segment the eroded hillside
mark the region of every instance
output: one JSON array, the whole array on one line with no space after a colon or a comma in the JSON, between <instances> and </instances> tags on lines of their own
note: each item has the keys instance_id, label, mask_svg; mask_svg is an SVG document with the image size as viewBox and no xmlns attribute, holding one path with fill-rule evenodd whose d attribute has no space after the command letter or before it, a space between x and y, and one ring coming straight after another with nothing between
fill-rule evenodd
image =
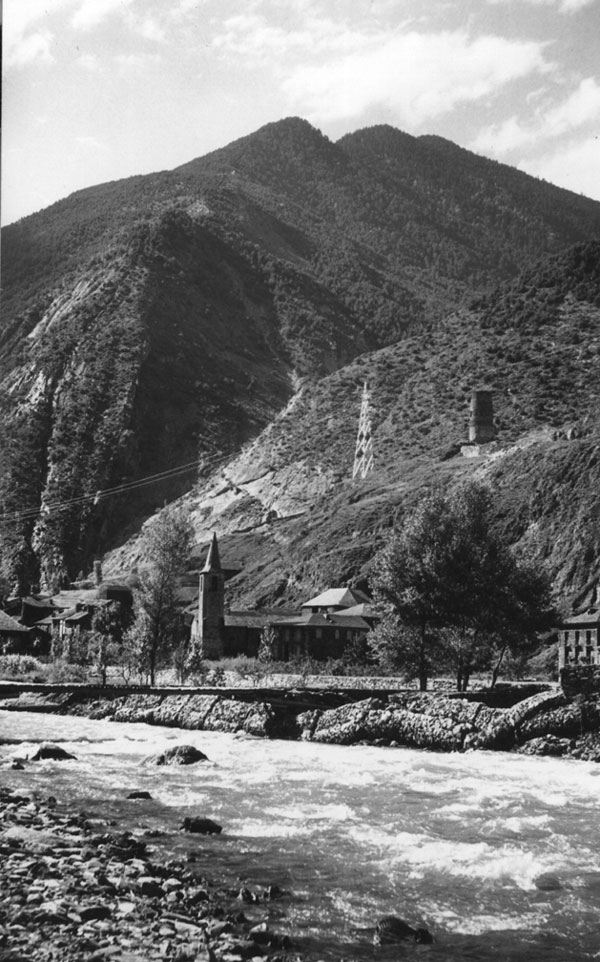
<instances>
[{"instance_id":1,"label":"eroded hillside","mask_svg":"<svg viewBox=\"0 0 600 962\"><path fill-rule=\"evenodd\" d=\"M242 571L228 584L231 603L255 604L279 600L296 601L327 584L368 583L371 562L390 529L432 484L452 484L471 476L487 482L493 490L497 525L511 544L534 555L552 573L558 598L570 597L600 574L600 245L591 243L544 262L469 311L453 314L435 329L357 359L313 386L305 385L254 443L184 499L192 511L198 543L205 543L216 530L229 565ZM366 380L372 393L375 470L363 481L350 480L361 389ZM470 390L483 385L493 390L498 439L487 445L466 447ZM140 561L138 541L111 556L112 571L122 570Z\"/></svg>"}]
</instances>

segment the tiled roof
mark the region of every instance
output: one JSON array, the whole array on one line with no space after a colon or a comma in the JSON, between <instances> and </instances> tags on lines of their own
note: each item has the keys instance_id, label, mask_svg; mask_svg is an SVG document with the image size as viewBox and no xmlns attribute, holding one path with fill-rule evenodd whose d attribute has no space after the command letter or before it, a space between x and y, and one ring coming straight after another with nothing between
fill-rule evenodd
<instances>
[{"instance_id":1,"label":"tiled roof","mask_svg":"<svg viewBox=\"0 0 600 962\"><path fill-rule=\"evenodd\" d=\"M600 607L593 607L584 612L564 618L563 627L575 626L590 625L596 625L600 624Z\"/></svg>"},{"instance_id":2,"label":"tiled roof","mask_svg":"<svg viewBox=\"0 0 600 962\"><path fill-rule=\"evenodd\" d=\"M296 610L276 609L261 609L252 611L233 611L225 612L224 619L226 627L262 627L268 624L280 623L289 619L301 619L301 613Z\"/></svg>"},{"instance_id":3,"label":"tiled roof","mask_svg":"<svg viewBox=\"0 0 600 962\"><path fill-rule=\"evenodd\" d=\"M379 618L381 617L372 603L361 603L338 612L339 615L343 615L345 617L350 616L354 616L374 618Z\"/></svg>"},{"instance_id":4,"label":"tiled roof","mask_svg":"<svg viewBox=\"0 0 600 962\"><path fill-rule=\"evenodd\" d=\"M363 603L370 603L370 599L359 589L345 588L332 588L309 600L303 604L302 608L315 607L339 607L346 608Z\"/></svg>"},{"instance_id":5,"label":"tiled roof","mask_svg":"<svg viewBox=\"0 0 600 962\"><path fill-rule=\"evenodd\" d=\"M38 607L44 609L54 608L52 600L49 596L45 598L33 596L32 595L23 597L22 602L27 605L33 607Z\"/></svg>"},{"instance_id":6,"label":"tiled roof","mask_svg":"<svg viewBox=\"0 0 600 962\"><path fill-rule=\"evenodd\" d=\"M0 611L0 632L7 633L13 633L17 632L24 633L28 633L29 629L22 625L4 611Z\"/></svg>"},{"instance_id":7,"label":"tiled roof","mask_svg":"<svg viewBox=\"0 0 600 962\"><path fill-rule=\"evenodd\" d=\"M347 616L343 610L339 612L329 613L314 612L312 613L303 613L303 617L289 618L283 619L278 622L280 625L292 627L303 627L308 626L329 629L342 628L368 631L370 627L363 618L355 616Z\"/></svg>"}]
</instances>

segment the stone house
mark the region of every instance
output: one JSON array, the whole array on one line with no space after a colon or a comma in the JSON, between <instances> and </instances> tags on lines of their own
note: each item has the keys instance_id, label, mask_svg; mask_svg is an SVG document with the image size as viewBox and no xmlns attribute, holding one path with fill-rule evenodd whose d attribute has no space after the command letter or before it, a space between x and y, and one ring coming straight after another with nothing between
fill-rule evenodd
<instances>
[{"instance_id":1,"label":"stone house","mask_svg":"<svg viewBox=\"0 0 600 962\"><path fill-rule=\"evenodd\" d=\"M593 593L592 602L588 608L582 612L572 615L565 619L559 631L558 656L559 672L567 666L579 665L584 666L600 666L600 592L597 586Z\"/></svg>"}]
</instances>

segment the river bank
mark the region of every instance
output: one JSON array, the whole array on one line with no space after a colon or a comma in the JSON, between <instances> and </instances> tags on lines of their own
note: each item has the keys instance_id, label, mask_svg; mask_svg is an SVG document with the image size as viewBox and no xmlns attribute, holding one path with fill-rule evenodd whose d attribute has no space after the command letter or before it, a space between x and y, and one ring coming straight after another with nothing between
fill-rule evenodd
<instances>
[{"instance_id":1,"label":"river bank","mask_svg":"<svg viewBox=\"0 0 600 962\"><path fill-rule=\"evenodd\" d=\"M146 962L169 959L215 962L216 958L241 959L261 957L267 962L300 960L287 935L272 930L272 917L285 917L285 912L275 908L275 902L285 904L288 896L275 886L251 886L232 879L216 882L207 878L208 860L192 853L183 861L165 857L152 843L152 837L165 833L123 831L115 820L90 819L85 812L72 812L53 796L35 797L0 787L0 882L3 906L0 916L0 955L4 962L32 959L42 962L102 962L115 957L121 962Z\"/></svg>"},{"instance_id":2,"label":"river bank","mask_svg":"<svg viewBox=\"0 0 600 962\"><path fill-rule=\"evenodd\" d=\"M228 913L242 911L250 925L229 933L245 943L251 928L265 921L275 936L291 938L291 949L263 945L264 954L317 962L391 962L401 957L486 962L578 962L594 958L599 946L600 858L595 840L599 829L597 764L490 751L442 752L258 738L237 734L91 719L73 715L2 711L0 725L7 742L0 746L1 783L29 800L20 811L41 820L22 827L44 831L48 796L50 815L62 818L63 849L52 840L45 866L59 875L46 886L44 869L22 852L7 867L3 892L40 897L39 881L44 880L41 905L55 901L83 920L103 883L96 869L118 890L110 894L113 916L86 920L108 942L84 951L138 962L163 944L166 960L183 960L183 942L164 931L179 912L168 892L183 871L192 871L200 888L207 882L210 901L198 904L198 911L223 909L226 917L199 921L226 922ZM41 915L18 931L21 958L72 962L62 938L80 950L81 922L66 930ZM436 940L430 945L374 946L375 925L389 914L405 919L414 929L427 928ZM157 765L148 759L187 744L206 757L191 765ZM198 835L183 830L185 819L203 816L223 827L220 834ZM125 849L119 840L129 831L131 847L128 858L106 862L102 844ZM145 915L148 876L166 891ZM210 944L218 959L234 962L243 956L215 939ZM41 926L43 950L26 950L25 934ZM44 743L72 757L34 761ZM80 883L95 857L88 898ZM144 931L136 937L136 928L153 927L150 953ZM121 903L134 902L133 918L121 914ZM88 828L94 840L92 860L85 851ZM84 836L75 842L78 819L85 819ZM179 883L186 899L194 894L184 877ZM241 889L256 893L261 900L246 902ZM136 855L136 844L146 844L145 853ZM130 798L132 791L152 797Z\"/></svg>"},{"instance_id":3,"label":"river bank","mask_svg":"<svg viewBox=\"0 0 600 962\"><path fill-rule=\"evenodd\" d=\"M197 693L109 692L70 689L63 691L12 691L0 701L0 708L63 714L121 722L151 724L198 731L239 732L258 737L297 740L340 745L363 744L412 747L440 751L462 751L477 748L600 761L600 700L596 692L567 695L560 687L548 686L527 696L527 688L486 695L383 691L365 698L363 692L318 691ZM503 697L508 706L499 708L497 701Z\"/></svg>"}]
</instances>

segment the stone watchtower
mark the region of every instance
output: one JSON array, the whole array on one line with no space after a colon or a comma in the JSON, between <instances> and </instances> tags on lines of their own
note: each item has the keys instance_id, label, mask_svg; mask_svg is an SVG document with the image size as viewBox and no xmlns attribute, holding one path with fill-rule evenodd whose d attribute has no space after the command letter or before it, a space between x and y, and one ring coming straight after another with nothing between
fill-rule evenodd
<instances>
[{"instance_id":1,"label":"stone watchtower","mask_svg":"<svg viewBox=\"0 0 600 962\"><path fill-rule=\"evenodd\" d=\"M485 443L493 440L495 436L492 391L483 389L472 390L470 409L469 432L469 442L474 443Z\"/></svg>"},{"instance_id":2,"label":"stone watchtower","mask_svg":"<svg viewBox=\"0 0 600 962\"><path fill-rule=\"evenodd\" d=\"M224 586L225 578L220 561L216 534L213 534L205 565L200 574L199 589L198 630L199 653L201 658L212 659L218 659L224 655Z\"/></svg>"}]
</instances>

